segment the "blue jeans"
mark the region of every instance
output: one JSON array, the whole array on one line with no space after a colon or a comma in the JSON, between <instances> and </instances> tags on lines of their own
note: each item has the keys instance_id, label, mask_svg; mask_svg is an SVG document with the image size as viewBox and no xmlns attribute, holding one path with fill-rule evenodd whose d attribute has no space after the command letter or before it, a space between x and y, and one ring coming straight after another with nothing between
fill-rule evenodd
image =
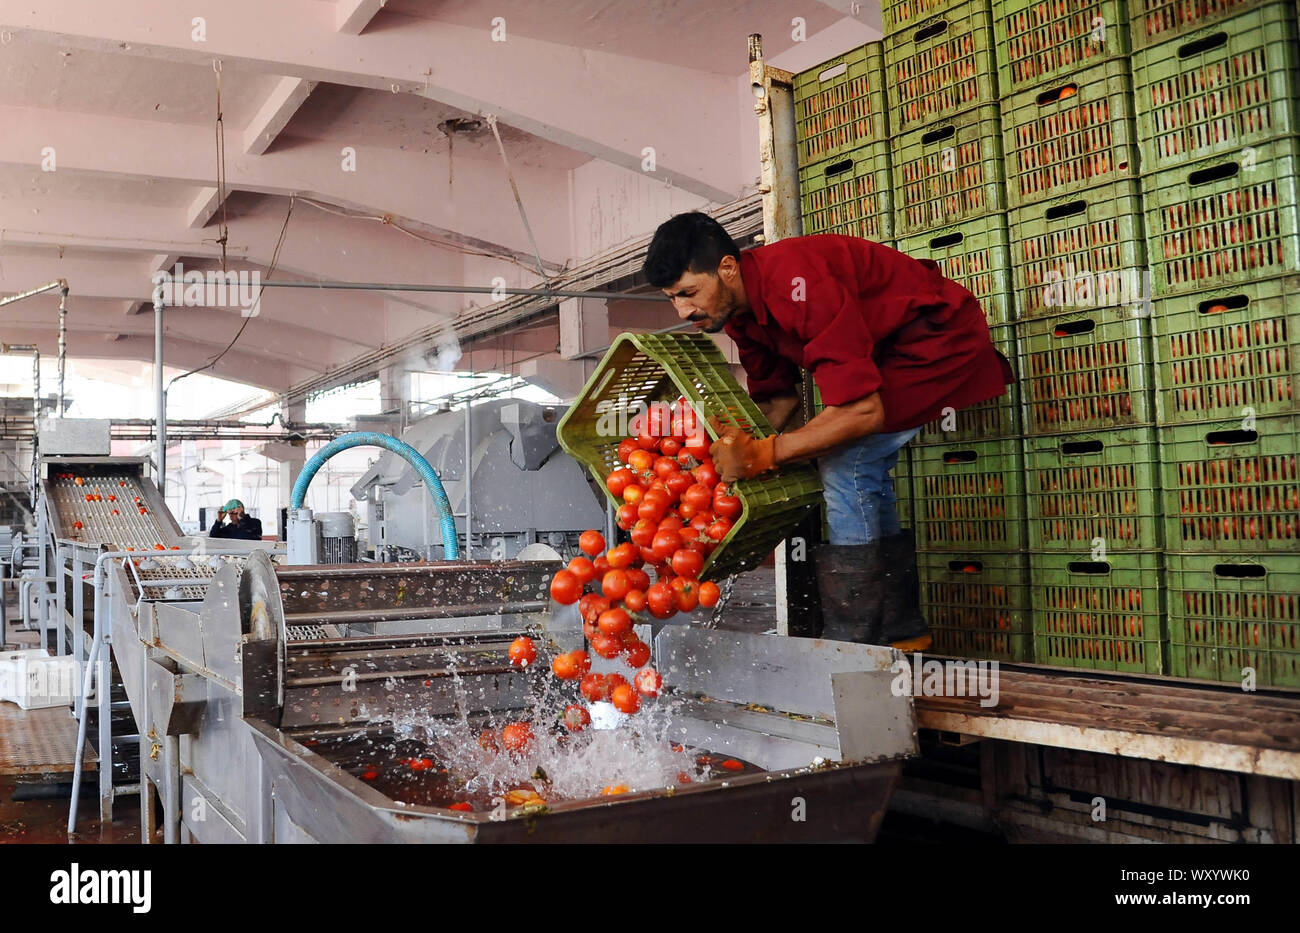
<instances>
[{"instance_id":1,"label":"blue jeans","mask_svg":"<svg viewBox=\"0 0 1300 933\"><path fill-rule=\"evenodd\" d=\"M830 543L834 545L860 545L898 534L900 527L891 473L897 462L899 452L921 429L915 428L891 434L874 434L846 445L819 459L818 466L825 491Z\"/></svg>"}]
</instances>

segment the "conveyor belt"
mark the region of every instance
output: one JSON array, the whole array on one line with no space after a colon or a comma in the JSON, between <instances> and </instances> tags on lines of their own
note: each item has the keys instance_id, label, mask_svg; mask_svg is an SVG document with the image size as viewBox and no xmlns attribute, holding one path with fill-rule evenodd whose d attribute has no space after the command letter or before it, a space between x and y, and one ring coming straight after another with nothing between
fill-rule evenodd
<instances>
[{"instance_id":1,"label":"conveyor belt","mask_svg":"<svg viewBox=\"0 0 1300 933\"><path fill-rule=\"evenodd\" d=\"M1300 694L1280 691L1247 692L1230 684L1182 683L1158 679L1001 665L998 674L998 702L992 707L981 706L980 696L916 696L917 726L945 732L1080 749L1300 780Z\"/></svg>"},{"instance_id":2,"label":"conveyor belt","mask_svg":"<svg viewBox=\"0 0 1300 933\"><path fill-rule=\"evenodd\" d=\"M59 524L55 531L56 537L92 545L106 544L118 549L155 550L160 545L167 548L175 546L172 533L161 517L154 514L139 484L139 477L126 473L97 475L69 478L64 472L44 481L45 489L55 506ZM76 479L82 479L82 485L77 485Z\"/></svg>"}]
</instances>

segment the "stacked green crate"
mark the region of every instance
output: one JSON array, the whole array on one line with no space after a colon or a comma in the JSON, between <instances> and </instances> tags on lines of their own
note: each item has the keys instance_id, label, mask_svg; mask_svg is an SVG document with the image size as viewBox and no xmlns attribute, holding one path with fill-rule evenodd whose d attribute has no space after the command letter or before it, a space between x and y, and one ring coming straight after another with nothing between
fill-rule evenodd
<instances>
[{"instance_id":1,"label":"stacked green crate","mask_svg":"<svg viewBox=\"0 0 1300 933\"><path fill-rule=\"evenodd\" d=\"M1037 0L995 0L993 10L1008 207L1016 340L1023 411L1028 560L1035 660L1043 663L1108 670L1163 673L1159 472L1150 352L1139 153L1129 51L1128 10L1123 0L1076 0L1067 4Z\"/></svg>"},{"instance_id":2,"label":"stacked green crate","mask_svg":"<svg viewBox=\"0 0 1300 933\"><path fill-rule=\"evenodd\" d=\"M1014 364L1016 353L1002 137L993 55L992 12L987 0L899 0L884 3L886 91L891 113L894 226L900 252L936 263L942 274L969 289L981 303L994 345ZM980 658L1027 660L1031 655L1027 569L1019 552L1024 546L1022 462L1019 439L1023 429L1018 385L1000 397L962 410L950 409L924 427L908 448L922 608L934 634L933 651Z\"/></svg>"},{"instance_id":3,"label":"stacked green crate","mask_svg":"<svg viewBox=\"0 0 1300 933\"><path fill-rule=\"evenodd\" d=\"M1300 165L1300 60L1294 3L1278 2L1132 0L1135 87L1148 241L1155 296L1151 317L1157 427L1161 448L1170 673L1181 676L1267 685L1300 686L1300 619L1295 610L1300 575L1300 402Z\"/></svg>"}]
</instances>

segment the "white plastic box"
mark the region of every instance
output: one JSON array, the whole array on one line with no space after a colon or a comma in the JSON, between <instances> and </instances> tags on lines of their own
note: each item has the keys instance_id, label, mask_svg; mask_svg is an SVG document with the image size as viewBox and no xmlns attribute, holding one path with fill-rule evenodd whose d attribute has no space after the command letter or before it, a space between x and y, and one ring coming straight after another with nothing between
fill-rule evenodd
<instances>
[{"instance_id":1,"label":"white plastic box","mask_svg":"<svg viewBox=\"0 0 1300 933\"><path fill-rule=\"evenodd\" d=\"M0 701L14 702L23 710L70 705L77 690L77 673L75 660L72 656L51 657L41 648L0 653Z\"/></svg>"}]
</instances>

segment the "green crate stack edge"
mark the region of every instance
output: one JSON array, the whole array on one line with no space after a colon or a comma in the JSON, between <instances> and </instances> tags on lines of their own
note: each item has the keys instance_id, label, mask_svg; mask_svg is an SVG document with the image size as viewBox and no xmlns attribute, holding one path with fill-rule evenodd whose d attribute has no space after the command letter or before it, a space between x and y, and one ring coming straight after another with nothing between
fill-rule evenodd
<instances>
[{"instance_id":1,"label":"green crate stack edge","mask_svg":"<svg viewBox=\"0 0 1300 933\"><path fill-rule=\"evenodd\" d=\"M1296 139L1300 75L1295 4L1285 2L1229 3L1173 30L1165 5L1148 0L1157 38L1140 34L1134 15L1134 68L1148 241L1156 297L1151 316L1157 434L1161 446L1169 674L1180 677L1290 687L1300 687L1300 481L1295 467L1300 436L1300 225L1300 148Z\"/></svg>"}]
</instances>

